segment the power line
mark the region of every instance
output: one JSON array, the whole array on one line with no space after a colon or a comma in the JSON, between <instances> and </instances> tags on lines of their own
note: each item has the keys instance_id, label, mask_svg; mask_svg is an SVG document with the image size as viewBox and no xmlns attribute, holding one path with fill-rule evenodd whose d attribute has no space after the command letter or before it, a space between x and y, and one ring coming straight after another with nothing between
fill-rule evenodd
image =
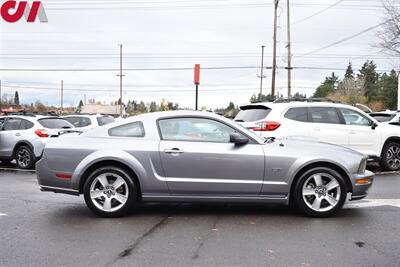
<instances>
[{"instance_id":1,"label":"power line","mask_svg":"<svg viewBox=\"0 0 400 267\"><path fill-rule=\"evenodd\" d=\"M320 11L313 14L302 19L296 21L291 24L291 25L295 25L303 22L316 16L321 14L330 9L336 6L345 0L340 0L335 3Z\"/></svg>"}]
</instances>

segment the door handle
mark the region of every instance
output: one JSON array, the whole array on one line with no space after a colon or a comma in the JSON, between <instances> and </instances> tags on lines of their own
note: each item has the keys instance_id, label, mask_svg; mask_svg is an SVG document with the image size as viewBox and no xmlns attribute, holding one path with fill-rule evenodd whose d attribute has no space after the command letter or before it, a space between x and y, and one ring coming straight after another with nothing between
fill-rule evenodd
<instances>
[{"instance_id":1,"label":"door handle","mask_svg":"<svg viewBox=\"0 0 400 267\"><path fill-rule=\"evenodd\" d=\"M321 131L321 129L319 128L314 128L314 131Z\"/></svg>"},{"instance_id":2,"label":"door handle","mask_svg":"<svg viewBox=\"0 0 400 267\"><path fill-rule=\"evenodd\" d=\"M356 134L356 132L354 131L350 131L349 134Z\"/></svg>"},{"instance_id":3,"label":"door handle","mask_svg":"<svg viewBox=\"0 0 400 267\"><path fill-rule=\"evenodd\" d=\"M177 148L172 148L174 149L165 149L164 152L168 154L181 154L185 152Z\"/></svg>"},{"instance_id":4,"label":"door handle","mask_svg":"<svg viewBox=\"0 0 400 267\"><path fill-rule=\"evenodd\" d=\"M16 133L15 136L21 136L21 134L20 133Z\"/></svg>"}]
</instances>

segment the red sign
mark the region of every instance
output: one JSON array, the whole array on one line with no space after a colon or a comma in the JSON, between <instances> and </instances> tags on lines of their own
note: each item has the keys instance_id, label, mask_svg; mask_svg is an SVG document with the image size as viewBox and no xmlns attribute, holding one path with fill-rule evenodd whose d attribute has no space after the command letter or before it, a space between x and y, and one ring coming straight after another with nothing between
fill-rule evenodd
<instances>
[{"instance_id":1,"label":"red sign","mask_svg":"<svg viewBox=\"0 0 400 267\"><path fill-rule=\"evenodd\" d=\"M48 22L47 16L43 6L40 1L36 1L32 2L32 6L30 7L27 1L18 1L8 0L3 3L0 8L1 17L6 21L12 23L19 21L24 15L28 23L29 22L34 22L38 16L40 22Z\"/></svg>"},{"instance_id":2,"label":"red sign","mask_svg":"<svg viewBox=\"0 0 400 267\"><path fill-rule=\"evenodd\" d=\"M200 64L195 64L194 73L194 84L199 85L200 83Z\"/></svg>"}]
</instances>

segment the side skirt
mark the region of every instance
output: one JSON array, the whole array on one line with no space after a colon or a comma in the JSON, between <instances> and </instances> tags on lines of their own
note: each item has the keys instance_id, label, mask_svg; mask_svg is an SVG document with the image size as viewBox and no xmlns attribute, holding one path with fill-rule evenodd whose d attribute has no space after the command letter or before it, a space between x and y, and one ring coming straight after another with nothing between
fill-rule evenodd
<instances>
[{"instance_id":1,"label":"side skirt","mask_svg":"<svg viewBox=\"0 0 400 267\"><path fill-rule=\"evenodd\" d=\"M288 204L288 195L281 195L259 196L225 196L203 195L165 195L147 194L143 194L141 199L145 202L209 202L242 203L267 203Z\"/></svg>"}]
</instances>

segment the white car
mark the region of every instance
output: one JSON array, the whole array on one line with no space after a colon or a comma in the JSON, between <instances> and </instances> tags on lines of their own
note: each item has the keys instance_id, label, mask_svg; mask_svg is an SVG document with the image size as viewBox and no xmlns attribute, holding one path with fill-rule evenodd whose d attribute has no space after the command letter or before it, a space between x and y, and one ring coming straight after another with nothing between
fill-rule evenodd
<instances>
[{"instance_id":1,"label":"white car","mask_svg":"<svg viewBox=\"0 0 400 267\"><path fill-rule=\"evenodd\" d=\"M63 118L70 122L76 128L81 131L85 131L105 125L106 125L115 121L115 119L111 116L96 114L98 115L87 115L78 114L74 115L64 116Z\"/></svg>"},{"instance_id":2,"label":"white car","mask_svg":"<svg viewBox=\"0 0 400 267\"><path fill-rule=\"evenodd\" d=\"M25 169L29 169L33 167L36 161L42 157L43 150L48 138L54 136L59 136L61 132L66 132L74 128L69 122L61 118L52 116L41 116L33 115L27 116L19 115L1 116L0 119L0 161L6 163L15 159L18 168Z\"/></svg>"},{"instance_id":3,"label":"white car","mask_svg":"<svg viewBox=\"0 0 400 267\"><path fill-rule=\"evenodd\" d=\"M310 139L345 146L360 152L368 156L370 161L379 161L385 170L400 170L400 127L379 122L357 108L347 105L335 103L323 102L292 102L274 103L268 102L266 103L259 103L242 106L240 111L234 120L243 126L257 133L261 137L297 137Z\"/></svg>"}]
</instances>

